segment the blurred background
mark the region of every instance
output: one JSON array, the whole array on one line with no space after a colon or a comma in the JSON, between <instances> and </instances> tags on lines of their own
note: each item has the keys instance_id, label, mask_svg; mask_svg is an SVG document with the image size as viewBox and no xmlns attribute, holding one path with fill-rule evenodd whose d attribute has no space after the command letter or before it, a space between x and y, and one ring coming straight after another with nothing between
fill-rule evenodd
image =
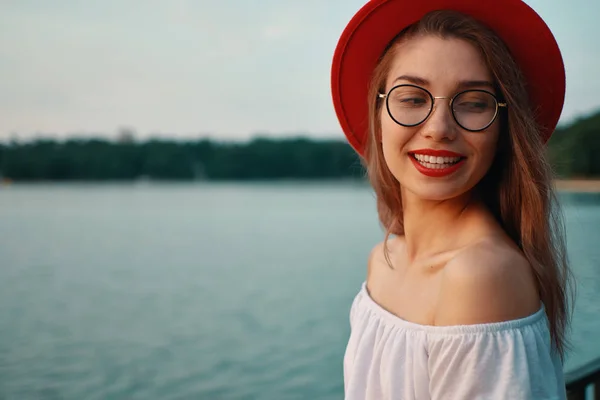
<instances>
[{"instance_id":1,"label":"blurred background","mask_svg":"<svg viewBox=\"0 0 600 400\"><path fill-rule=\"evenodd\" d=\"M384 237L377 221L374 198L355 154L344 141L329 96L329 67L340 32L365 0L296 1L188 0L84 1L0 0L0 399L339 399L343 397L342 358L349 332L348 315L351 302L363 282L368 251ZM569 372L600 356L600 182L600 79L599 1L587 0L565 2L527 1L550 25L562 49L567 70L567 98L560 126L549 147L567 223L569 253L579 286L571 336L573 346L564 369Z\"/></svg>"}]
</instances>

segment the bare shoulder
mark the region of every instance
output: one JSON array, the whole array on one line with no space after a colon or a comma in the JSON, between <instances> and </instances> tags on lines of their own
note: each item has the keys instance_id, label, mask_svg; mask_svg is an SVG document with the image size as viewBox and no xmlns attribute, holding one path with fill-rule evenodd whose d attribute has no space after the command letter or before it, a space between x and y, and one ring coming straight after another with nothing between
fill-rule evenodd
<instances>
[{"instance_id":1,"label":"bare shoulder","mask_svg":"<svg viewBox=\"0 0 600 400\"><path fill-rule=\"evenodd\" d=\"M460 251L444 266L441 288L436 309L435 325L460 325L506 321L525 317L538 311L541 305L535 278L529 262L519 250L502 240L495 240L490 238L481 241Z\"/></svg>"},{"instance_id":2,"label":"bare shoulder","mask_svg":"<svg viewBox=\"0 0 600 400\"><path fill-rule=\"evenodd\" d=\"M386 249L387 247L388 256L391 260L398 253L403 245L403 238L399 237L391 237L386 241L382 241L374 246L369 256L367 268L367 285L371 288L379 286L379 282L384 281L391 271L386 256Z\"/></svg>"}]
</instances>

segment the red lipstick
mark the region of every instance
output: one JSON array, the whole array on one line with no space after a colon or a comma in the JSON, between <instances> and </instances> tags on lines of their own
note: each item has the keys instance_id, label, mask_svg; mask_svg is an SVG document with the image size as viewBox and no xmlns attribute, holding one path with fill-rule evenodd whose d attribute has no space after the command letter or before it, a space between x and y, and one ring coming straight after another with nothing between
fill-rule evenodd
<instances>
[{"instance_id":1,"label":"red lipstick","mask_svg":"<svg viewBox=\"0 0 600 400\"><path fill-rule=\"evenodd\" d=\"M413 151L409 152L409 157L417 170L428 177L436 177L436 178L448 176L458 170L464 164L466 157L461 154L445 150L423 149ZM423 165L415 158L414 154L438 157L460 157L461 159L456 163L444 168L429 168Z\"/></svg>"}]
</instances>

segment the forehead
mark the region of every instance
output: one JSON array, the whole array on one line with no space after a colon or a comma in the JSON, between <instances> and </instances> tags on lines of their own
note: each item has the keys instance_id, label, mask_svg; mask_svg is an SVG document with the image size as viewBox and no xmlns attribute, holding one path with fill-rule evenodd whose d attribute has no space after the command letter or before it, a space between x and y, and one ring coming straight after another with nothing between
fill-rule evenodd
<instances>
[{"instance_id":1,"label":"forehead","mask_svg":"<svg viewBox=\"0 0 600 400\"><path fill-rule=\"evenodd\" d=\"M437 36L427 35L408 39L400 44L396 50L391 64L391 68L387 78L388 88L397 77L404 75L416 76L429 82L433 88L445 89L464 81L492 81L492 76L479 51L472 45L464 40L456 38L442 38Z\"/></svg>"}]
</instances>

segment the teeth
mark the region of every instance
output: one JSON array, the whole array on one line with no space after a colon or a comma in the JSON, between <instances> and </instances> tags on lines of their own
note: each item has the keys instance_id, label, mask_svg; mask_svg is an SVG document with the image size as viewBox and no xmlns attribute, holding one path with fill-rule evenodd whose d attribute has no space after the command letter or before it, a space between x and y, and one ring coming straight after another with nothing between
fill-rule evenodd
<instances>
[{"instance_id":1,"label":"teeth","mask_svg":"<svg viewBox=\"0 0 600 400\"><path fill-rule=\"evenodd\" d=\"M448 165L454 164L460 161L461 157L438 157L419 154L414 154L415 159L416 159L422 164L430 168L437 168L438 165L444 167ZM432 167L427 166L432 164Z\"/></svg>"}]
</instances>

